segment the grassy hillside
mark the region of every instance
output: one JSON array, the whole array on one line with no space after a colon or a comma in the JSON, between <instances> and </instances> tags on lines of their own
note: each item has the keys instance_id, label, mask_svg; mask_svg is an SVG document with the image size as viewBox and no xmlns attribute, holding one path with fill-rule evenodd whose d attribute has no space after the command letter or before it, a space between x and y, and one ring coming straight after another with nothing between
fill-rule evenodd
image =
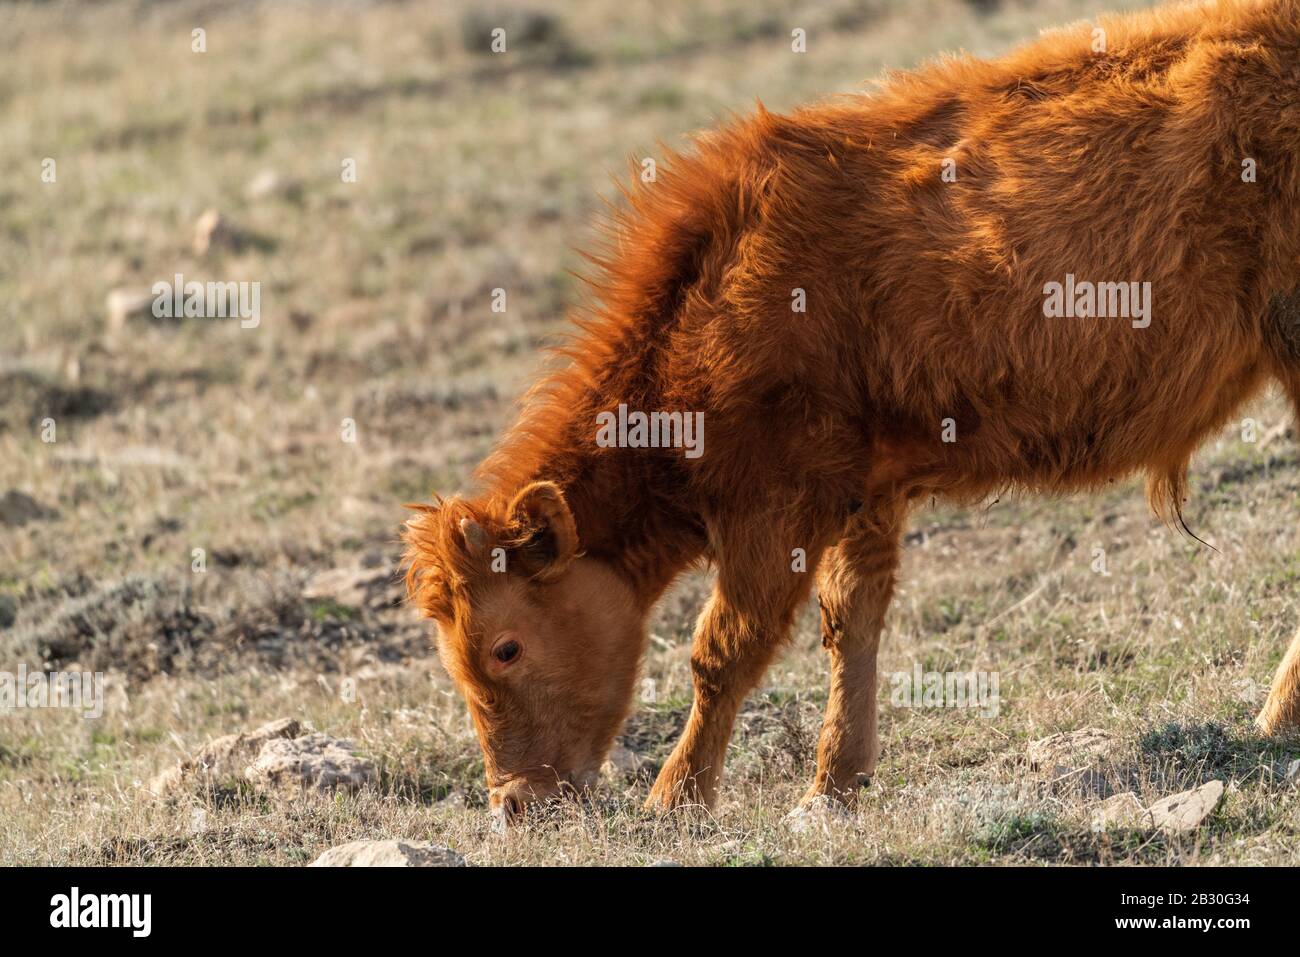
<instances>
[{"instance_id":1,"label":"grassy hillside","mask_svg":"<svg viewBox=\"0 0 1300 957\"><path fill-rule=\"evenodd\" d=\"M640 804L690 705L689 638L708 581L686 580L657 611L645 675L654 682L623 735L643 772L616 774L592 801L558 810L546 824L503 837L489 833L480 759L459 698L430 653L427 633L391 582L402 502L456 490L491 444L578 294L578 253L626 166L760 101L777 111L955 48L991 56L1042 28L1096 12L1078 1L708 0L638 4L601 0L490 6L448 3L57 3L0 5L0 498L14 492L0 530L0 669L100 669L110 684L104 717L91 721L65 710L0 713L0 863L303 863L345 839L400 836L450 845L476 863L950 863L1079 862L1294 863L1300 853L1300 800L1280 772L1300 754L1300 740L1262 741L1248 729L1273 670L1300 617L1300 456L1286 406L1273 396L1247 411L1258 431L1225 430L1196 459L1187 522L1215 551L1152 521L1134 483L1092 499L997 501L975 510L925 509L916 516L882 655L882 672L980 670L1001 676L999 712L895 707L885 684L880 772L851 822L795 834L781 820L809 782L827 679L813 608L739 721L717 818L692 825L642 814ZM285 716L350 740L380 767L381 784L356 796L277 802L237 789L172 807L145 798L140 785L211 738ZM110 306L174 276L262 283L260 324L110 315ZM1094 830L1091 815L1104 796L1132 789L1144 803L1218 777L1230 790L1205 827L1181 837L1137 827ZM1055 732L1093 726L1114 735L1094 774L1055 780L1026 766L1026 744ZM229 224L197 252L194 224L210 209ZM488 34L500 22L514 39L505 55L487 53ZM792 28L807 30L807 54L790 52ZM491 311L496 288L507 290L506 312Z\"/></svg>"}]
</instances>

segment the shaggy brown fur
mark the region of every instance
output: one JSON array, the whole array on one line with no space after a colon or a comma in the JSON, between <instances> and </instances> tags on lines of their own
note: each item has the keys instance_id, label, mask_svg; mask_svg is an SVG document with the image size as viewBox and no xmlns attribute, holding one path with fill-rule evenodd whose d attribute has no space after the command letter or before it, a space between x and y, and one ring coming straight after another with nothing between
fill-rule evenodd
<instances>
[{"instance_id":1,"label":"shaggy brown fur","mask_svg":"<svg viewBox=\"0 0 1300 957\"><path fill-rule=\"evenodd\" d=\"M1300 282L1300 1L1261 0L1176 7L1104 21L1104 51L1090 23L1059 30L993 63L958 57L888 79L881 90L779 115L766 112L700 137L693 152L661 165L656 183L635 187L599 255L594 298L560 366L529 392L522 417L479 471L480 492L426 508L407 526L410 594L440 625L440 648L478 719L496 805L512 808L560 780L581 780L597 765L626 710L649 609L681 570L702 557L717 564L718 586L699 623L692 659L697 693L686 731L651 794L659 805L712 800L736 709L765 670L817 575L833 682L812 793L848 797L875 763L875 656L909 504L935 495L968 502L1007 488L1063 494L1143 470L1154 510L1178 520L1191 453L1269 381L1278 380L1300 404L1300 352L1294 290ZM705 453L597 446L597 415L623 403L631 410L704 412ZM1070 276L1086 282L1150 283L1150 321L1045 316L1045 288ZM1281 671L1261 723L1267 732L1298 715L1300 668Z\"/></svg>"}]
</instances>

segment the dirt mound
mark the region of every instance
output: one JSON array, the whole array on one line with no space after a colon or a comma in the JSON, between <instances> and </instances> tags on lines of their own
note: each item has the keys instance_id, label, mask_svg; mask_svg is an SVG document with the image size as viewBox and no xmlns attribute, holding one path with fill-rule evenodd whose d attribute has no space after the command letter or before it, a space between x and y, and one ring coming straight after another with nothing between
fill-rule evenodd
<instances>
[{"instance_id":1,"label":"dirt mound","mask_svg":"<svg viewBox=\"0 0 1300 957\"><path fill-rule=\"evenodd\" d=\"M113 398L107 393L90 387L64 385L30 369L19 368L6 370L0 369L0 433L11 430L39 428L43 419L52 418L57 422L64 419L87 419L103 414L113 409Z\"/></svg>"},{"instance_id":2,"label":"dirt mound","mask_svg":"<svg viewBox=\"0 0 1300 957\"><path fill-rule=\"evenodd\" d=\"M269 668L307 667L323 673L337 671L342 651L359 646L371 647L377 660L395 662L428 654L428 637L420 623L400 609L352 608L334 601L316 601L305 595L300 581L290 576L269 577L252 571L218 588L204 588L179 578L131 576L101 585L80 577L21 605L13 628L0 643L2 656L50 668L65 668L75 663L82 670L121 674L135 684L158 675L184 673L216 675L256 663Z\"/></svg>"},{"instance_id":3,"label":"dirt mound","mask_svg":"<svg viewBox=\"0 0 1300 957\"><path fill-rule=\"evenodd\" d=\"M190 603L185 589L170 588L162 581L141 576L131 576L108 584L90 585L83 593L84 579L66 584L67 592L51 594L20 610L10 641L6 642L20 657L49 668L65 668L74 664L83 670L127 673L133 680L169 670L177 656L190 653L213 633L213 622Z\"/></svg>"}]
</instances>

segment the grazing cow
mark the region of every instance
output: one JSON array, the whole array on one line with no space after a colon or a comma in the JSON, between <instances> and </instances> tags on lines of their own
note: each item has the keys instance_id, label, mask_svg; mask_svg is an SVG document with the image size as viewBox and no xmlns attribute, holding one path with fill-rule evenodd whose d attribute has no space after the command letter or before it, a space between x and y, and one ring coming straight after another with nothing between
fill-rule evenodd
<instances>
[{"instance_id":1,"label":"grazing cow","mask_svg":"<svg viewBox=\"0 0 1300 957\"><path fill-rule=\"evenodd\" d=\"M716 586L698 622L691 656L695 698L684 733L651 791L651 806L713 802L736 712L782 645L816 578L831 686L810 794L850 800L876 763L876 656L910 505L934 497L968 503L1005 488L1056 493L1086 490L1143 471L1155 513L1179 523L1190 455L1246 402L1275 380L1300 404L1300 240L1300 0L1181 6L1059 30L992 63L961 57L888 78L881 90L779 115L765 111L699 138L689 154L671 158L653 183L634 186L598 255L597 293L557 366L527 394L522 415L477 473L478 492L418 507L406 528L409 595L438 624L440 657L467 699L483 748L492 808L514 820L528 801L589 780L627 716L651 607L683 570L704 560L717 568ZM1268 734L1300 723L1300 641L1286 656L1257 724Z\"/></svg>"}]
</instances>

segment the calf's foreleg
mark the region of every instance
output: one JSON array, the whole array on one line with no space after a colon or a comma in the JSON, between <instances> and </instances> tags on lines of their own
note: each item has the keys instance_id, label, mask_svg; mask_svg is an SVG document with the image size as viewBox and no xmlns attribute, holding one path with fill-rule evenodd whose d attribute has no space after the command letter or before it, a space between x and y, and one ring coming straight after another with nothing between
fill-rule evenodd
<instances>
[{"instance_id":1,"label":"calf's foreleg","mask_svg":"<svg viewBox=\"0 0 1300 957\"><path fill-rule=\"evenodd\" d=\"M755 687L790 630L794 614L811 590L811 579L819 557L834 535L832 523L774 521L761 515L747 514L732 521L715 522L710 530L719 570L716 588L697 624L691 658L695 699L683 735L659 774L646 805L663 809L686 805L713 806L734 721L746 695Z\"/></svg>"}]
</instances>

